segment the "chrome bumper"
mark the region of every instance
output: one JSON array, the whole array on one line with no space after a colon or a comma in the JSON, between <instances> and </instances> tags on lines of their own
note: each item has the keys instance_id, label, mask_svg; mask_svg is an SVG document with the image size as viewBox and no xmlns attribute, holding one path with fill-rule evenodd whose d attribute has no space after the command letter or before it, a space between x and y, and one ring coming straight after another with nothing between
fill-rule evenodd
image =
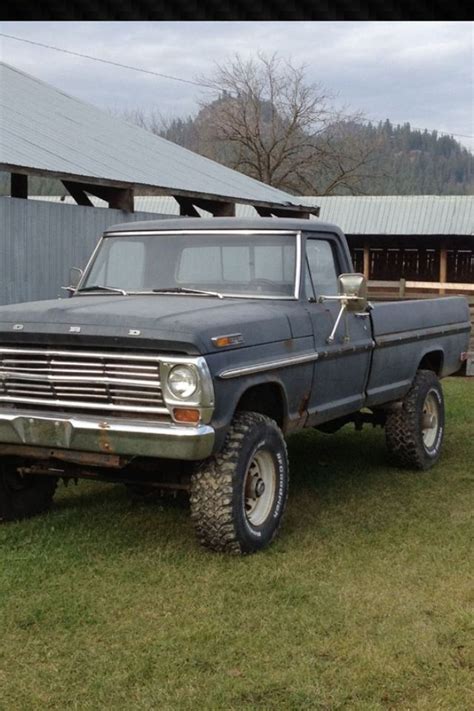
<instances>
[{"instance_id":1,"label":"chrome bumper","mask_svg":"<svg viewBox=\"0 0 474 711\"><path fill-rule=\"evenodd\" d=\"M0 443L80 451L127 456L140 456L187 460L199 460L208 457L212 452L215 436L214 429L208 425L190 426L182 426L171 423L157 423L114 418L70 417L60 414L51 413L44 415L37 412L0 411Z\"/></svg>"}]
</instances>

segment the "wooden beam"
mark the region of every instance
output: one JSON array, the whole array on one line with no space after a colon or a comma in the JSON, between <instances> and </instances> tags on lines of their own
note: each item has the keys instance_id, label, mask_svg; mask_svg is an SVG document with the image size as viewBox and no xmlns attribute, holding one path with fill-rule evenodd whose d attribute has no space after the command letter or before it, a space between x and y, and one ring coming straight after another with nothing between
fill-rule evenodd
<instances>
[{"instance_id":1,"label":"wooden beam","mask_svg":"<svg viewBox=\"0 0 474 711\"><path fill-rule=\"evenodd\" d=\"M93 204L85 192L83 188L80 184L64 180L62 182L64 186L76 202L78 205L85 206L93 207Z\"/></svg>"},{"instance_id":2,"label":"wooden beam","mask_svg":"<svg viewBox=\"0 0 474 711\"><path fill-rule=\"evenodd\" d=\"M413 281L406 280L405 283L405 289L418 289L439 290L442 288L449 291L469 291L474 293L474 284L468 283L444 282L445 283L437 282ZM374 288L388 288L399 289L400 285L400 281L370 280L367 286Z\"/></svg>"},{"instance_id":3,"label":"wooden beam","mask_svg":"<svg viewBox=\"0 0 474 711\"><path fill-rule=\"evenodd\" d=\"M28 176L24 174L11 173L10 180L11 189L10 191L11 197L17 198L28 199Z\"/></svg>"},{"instance_id":4,"label":"wooden beam","mask_svg":"<svg viewBox=\"0 0 474 711\"><path fill-rule=\"evenodd\" d=\"M134 212L134 198L133 189L129 188L122 188L107 186L102 186L86 183L79 183L67 181L62 182L78 204L86 206L93 206L92 202L89 198L86 193L92 194L108 203L109 208L117 209L129 212Z\"/></svg>"},{"instance_id":5,"label":"wooden beam","mask_svg":"<svg viewBox=\"0 0 474 711\"><path fill-rule=\"evenodd\" d=\"M309 219L311 214L314 214L309 207L307 211L302 209L275 208L271 208L271 212L275 217L301 219ZM318 212L319 215L319 209Z\"/></svg>"},{"instance_id":6,"label":"wooden beam","mask_svg":"<svg viewBox=\"0 0 474 711\"><path fill-rule=\"evenodd\" d=\"M59 180L81 185L131 189L135 191L139 190L141 195L166 195L174 197L178 195L193 200L207 200L214 203L231 203L248 204L255 208L259 207L268 208L274 215L276 210L288 213L284 216L294 217L312 215L319 216L320 208L316 206L294 205L287 205L267 200L256 200L249 198L243 198L238 196L232 197L216 194L186 190L180 190L175 188L130 181L121 181L91 176L87 176L87 183L84 183L84 177L76 174L30 167L0 162L0 171L25 175L36 175L55 178Z\"/></svg>"},{"instance_id":7,"label":"wooden beam","mask_svg":"<svg viewBox=\"0 0 474 711\"><path fill-rule=\"evenodd\" d=\"M235 203L197 198L191 198L191 202L196 206L213 214L213 216L219 216L223 217L228 216L235 216Z\"/></svg>"},{"instance_id":8,"label":"wooden beam","mask_svg":"<svg viewBox=\"0 0 474 711\"><path fill-rule=\"evenodd\" d=\"M297 219L309 219L311 214L319 215L319 208L309 208L307 210L296 207L294 209L275 207L261 207L254 204L254 208L261 217L278 217L283 218L285 217Z\"/></svg>"},{"instance_id":9,"label":"wooden beam","mask_svg":"<svg viewBox=\"0 0 474 711\"><path fill-rule=\"evenodd\" d=\"M110 188L109 208L119 209L130 213L134 213L134 193L133 189Z\"/></svg>"},{"instance_id":10,"label":"wooden beam","mask_svg":"<svg viewBox=\"0 0 474 711\"><path fill-rule=\"evenodd\" d=\"M217 216L226 217L235 217L236 213L236 204L231 202L227 203L221 202L217 202L215 207L213 211L213 215L217 217Z\"/></svg>"}]
</instances>

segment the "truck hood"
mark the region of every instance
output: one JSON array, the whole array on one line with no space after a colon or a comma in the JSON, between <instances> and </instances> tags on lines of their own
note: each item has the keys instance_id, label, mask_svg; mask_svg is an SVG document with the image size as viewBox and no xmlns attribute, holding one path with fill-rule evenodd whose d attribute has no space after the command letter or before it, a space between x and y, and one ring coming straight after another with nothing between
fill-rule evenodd
<instances>
[{"instance_id":1,"label":"truck hood","mask_svg":"<svg viewBox=\"0 0 474 711\"><path fill-rule=\"evenodd\" d=\"M0 338L5 342L60 342L84 346L88 343L99 342L122 346L140 341L143 347L159 347L166 350L204 354L215 350L211 339L216 336L234 333L242 333L243 347L290 339L292 335L288 317L282 307L285 302L227 298L223 300L207 297L172 295L126 296L114 295L95 295L26 303L0 307Z\"/></svg>"}]
</instances>

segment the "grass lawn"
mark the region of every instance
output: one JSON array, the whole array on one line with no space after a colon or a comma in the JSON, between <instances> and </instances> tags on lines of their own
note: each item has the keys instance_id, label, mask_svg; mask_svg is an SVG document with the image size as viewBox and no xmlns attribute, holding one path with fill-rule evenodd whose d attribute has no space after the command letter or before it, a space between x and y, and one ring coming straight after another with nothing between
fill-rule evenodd
<instances>
[{"instance_id":1,"label":"grass lawn","mask_svg":"<svg viewBox=\"0 0 474 711\"><path fill-rule=\"evenodd\" d=\"M0 526L0 707L3 711L49 709L390 709L473 710L473 587L474 380L456 379L444 381L447 404L447 427L444 454L438 467L423 474L387 466L383 431L366 428L361 434L348 427L333 436L307 431L289 439L292 480L289 504L281 536L269 550L249 558L232 558L206 552L194 540L188 512L176 507L131 503L122 487L86 483L60 487L52 513L29 521Z\"/></svg>"}]
</instances>

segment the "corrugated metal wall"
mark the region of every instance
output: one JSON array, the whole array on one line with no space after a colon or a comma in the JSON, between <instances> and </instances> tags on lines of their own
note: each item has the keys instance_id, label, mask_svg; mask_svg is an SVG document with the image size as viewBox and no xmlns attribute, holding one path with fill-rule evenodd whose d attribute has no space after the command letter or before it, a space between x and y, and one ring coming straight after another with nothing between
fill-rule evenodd
<instances>
[{"instance_id":1,"label":"corrugated metal wall","mask_svg":"<svg viewBox=\"0 0 474 711\"><path fill-rule=\"evenodd\" d=\"M131 221L156 219L164 216L148 212L129 214L119 210L66 205L46 202L0 197L0 304L4 304L53 298L66 295L59 287L68 284L70 266L84 267L102 232L109 225Z\"/></svg>"}]
</instances>

